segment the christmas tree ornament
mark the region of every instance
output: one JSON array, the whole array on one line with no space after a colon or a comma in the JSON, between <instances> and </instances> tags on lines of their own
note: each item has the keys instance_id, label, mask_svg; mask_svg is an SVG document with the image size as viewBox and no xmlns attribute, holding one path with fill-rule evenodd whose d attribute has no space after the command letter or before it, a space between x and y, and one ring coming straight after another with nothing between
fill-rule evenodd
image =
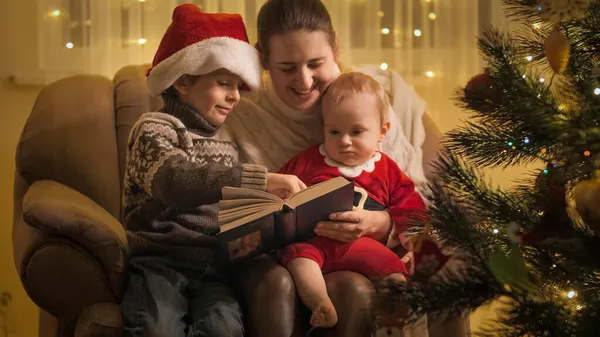
<instances>
[{"instance_id":1,"label":"christmas tree ornament","mask_svg":"<svg viewBox=\"0 0 600 337\"><path fill-rule=\"evenodd\" d=\"M491 255L488 261L488 267L496 280L506 289L522 295L529 294L537 294L538 290L537 286L534 282L526 265L518 245L514 243L511 244L506 252L502 249L497 249L496 252Z\"/></svg>"},{"instance_id":2,"label":"christmas tree ornament","mask_svg":"<svg viewBox=\"0 0 600 337\"><path fill-rule=\"evenodd\" d=\"M537 9L541 16L541 17L550 22L557 23L569 21L583 18L590 2L590 0L539 0L538 3Z\"/></svg>"},{"instance_id":3,"label":"christmas tree ornament","mask_svg":"<svg viewBox=\"0 0 600 337\"><path fill-rule=\"evenodd\" d=\"M471 103L476 103L476 109L484 112L493 110L492 102L497 101L499 97L494 78L485 73L482 73L474 76L468 81L464 89L464 97Z\"/></svg>"},{"instance_id":4,"label":"christmas tree ornament","mask_svg":"<svg viewBox=\"0 0 600 337\"><path fill-rule=\"evenodd\" d=\"M521 236L522 241L531 245L536 245L542 243L548 243L554 241L559 241L570 240L573 236L573 229L571 225L571 220L567 210L566 191L564 178L558 169L553 164L549 163L536 180L535 188L540 191L537 203L542 210L542 215L540 221Z\"/></svg>"},{"instance_id":5,"label":"christmas tree ornament","mask_svg":"<svg viewBox=\"0 0 600 337\"><path fill-rule=\"evenodd\" d=\"M447 262L451 256L443 253L436 240L430 233L429 226L425 226L422 232L418 234L412 239L415 265L414 271L413 280L417 281L426 279L436 274Z\"/></svg>"},{"instance_id":6,"label":"christmas tree ornament","mask_svg":"<svg viewBox=\"0 0 600 337\"><path fill-rule=\"evenodd\" d=\"M546 57L551 67L555 73L559 74L563 73L566 69L568 64L570 53L570 49L571 47L569 43L563 35L560 29L557 27L553 29L546 39L544 45L544 49Z\"/></svg>"},{"instance_id":7,"label":"christmas tree ornament","mask_svg":"<svg viewBox=\"0 0 600 337\"><path fill-rule=\"evenodd\" d=\"M582 181L577 184L574 190L574 198L577 211L586 225L593 231L596 236L600 236L600 178L600 171L597 171L595 177L589 180Z\"/></svg>"}]
</instances>

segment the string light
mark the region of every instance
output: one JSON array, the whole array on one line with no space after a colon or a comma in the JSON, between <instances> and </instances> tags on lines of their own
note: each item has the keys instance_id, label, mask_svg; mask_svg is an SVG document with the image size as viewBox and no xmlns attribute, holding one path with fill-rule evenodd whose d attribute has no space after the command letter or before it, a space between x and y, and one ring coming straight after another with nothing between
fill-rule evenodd
<instances>
[{"instance_id":1,"label":"string light","mask_svg":"<svg viewBox=\"0 0 600 337\"><path fill-rule=\"evenodd\" d=\"M51 14L48 15L56 17L60 16L61 12L61 11L57 9L58 10L55 10L49 13Z\"/></svg>"},{"instance_id":2,"label":"string light","mask_svg":"<svg viewBox=\"0 0 600 337\"><path fill-rule=\"evenodd\" d=\"M499 230L495 228L494 227L493 232L494 234L498 234L499 232Z\"/></svg>"},{"instance_id":3,"label":"string light","mask_svg":"<svg viewBox=\"0 0 600 337\"><path fill-rule=\"evenodd\" d=\"M576 296L576 292L574 290L570 290L567 294L567 297L570 299L574 298Z\"/></svg>"},{"instance_id":4,"label":"string light","mask_svg":"<svg viewBox=\"0 0 600 337\"><path fill-rule=\"evenodd\" d=\"M508 147L509 146L513 146L513 142L512 141L508 141L510 142L507 142Z\"/></svg>"},{"instance_id":5,"label":"string light","mask_svg":"<svg viewBox=\"0 0 600 337\"><path fill-rule=\"evenodd\" d=\"M524 75L523 73L522 78L525 79L526 77L525 73Z\"/></svg>"},{"instance_id":6,"label":"string light","mask_svg":"<svg viewBox=\"0 0 600 337\"><path fill-rule=\"evenodd\" d=\"M545 77L544 79L543 77L539 79L540 83L544 83L545 81Z\"/></svg>"},{"instance_id":7,"label":"string light","mask_svg":"<svg viewBox=\"0 0 600 337\"><path fill-rule=\"evenodd\" d=\"M600 88L595 88L594 93L596 95L600 95Z\"/></svg>"},{"instance_id":8,"label":"string light","mask_svg":"<svg viewBox=\"0 0 600 337\"><path fill-rule=\"evenodd\" d=\"M535 29L538 29L542 26L538 23L534 23L533 26Z\"/></svg>"},{"instance_id":9,"label":"string light","mask_svg":"<svg viewBox=\"0 0 600 337\"><path fill-rule=\"evenodd\" d=\"M428 17L430 20L434 20L438 17L437 16L434 12L430 12L428 15Z\"/></svg>"},{"instance_id":10,"label":"string light","mask_svg":"<svg viewBox=\"0 0 600 337\"><path fill-rule=\"evenodd\" d=\"M142 45L146 43L147 43L147 40L145 38L142 38L138 39L138 44Z\"/></svg>"},{"instance_id":11,"label":"string light","mask_svg":"<svg viewBox=\"0 0 600 337\"><path fill-rule=\"evenodd\" d=\"M529 55L526 57L527 62L528 61L532 61L533 57Z\"/></svg>"},{"instance_id":12,"label":"string light","mask_svg":"<svg viewBox=\"0 0 600 337\"><path fill-rule=\"evenodd\" d=\"M382 28L381 31L381 33L385 35L389 34L389 32L390 32L388 28Z\"/></svg>"},{"instance_id":13,"label":"string light","mask_svg":"<svg viewBox=\"0 0 600 337\"><path fill-rule=\"evenodd\" d=\"M377 17L384 17L384 15L385 15L383 11L378 11L377 15L379 16Z\"/></svg>"},{"instance_id":14,"label":"string light","mask_svg":"<svg viewBox=\"0 0 600 337\"><path fill-rule=\"evenodd\" d=\"M384 62L385 63L381 63L380 68L383 70L387 70L388 68L388 64Z\"/></svg>"},{"instance_id":15,"label":"string light","mask_svg":"<svg viewBox=\"0 0 600 337\"><path fill-rule=\"evenodd\" d=\"M71 49L74 47L73 43L69 42L67 43L66 44L66 48Z\"/></svg>"},{"instance_id":16,"label":"string light","mask_svg":"<svg viewBox=\"0 0 600 337\"><path fill-rule=\"evenodd\" d=\"M544 175L547 175L548 174L548 170L546 169L545 169L542 171Z\"/></svg>"},{"instance_id":17,"label":"string light","mask_svg":"<svg viewBox=\"0 0 600 337\"><path fill-rule=\"evenodd\" d=\"M585 150L583 153L583 154L585 157L589 157L591 154L592 153L588 150Z\"/></svg>"},{"instance_id":18,"label":"string light","mask_svg":"<svg viewBox=\"0 0 600 337\"><path fill-rule=\"evenodd\" d=\"M542 148L541 151L542 153L546 153L547 151L547 149L546 148Z\"/></svg>"},{"instance_id":19,"label":"string light","mask_svg":"<svg viewBox=\"0 0 600 337\"><path fill-rule=\"evenodd\" d=\"M432 71L427 71L426 74L426 76L431 78L435 76L435 73Z\"/></svg>"},{"instance_id":20,"label":"string light","mask_svg":"<svg viewBox=\"0 0 600 337\"><path fill-rule=\"evenodd\" d=\"M414 35L418 37L419 37L423 34L422 33L419 29L415 29L414 31Z\"/></svg>"},{"instance_id":21,"label":"string light","mask_svg":"<svg viewBox=\"0 0 600 337\"><path fill-rule=\"evenodd\" d=\"M523 141L524 141L524 143L528 144L530 141L528 137L525 137Z\"/></svg>"}]
</instances>

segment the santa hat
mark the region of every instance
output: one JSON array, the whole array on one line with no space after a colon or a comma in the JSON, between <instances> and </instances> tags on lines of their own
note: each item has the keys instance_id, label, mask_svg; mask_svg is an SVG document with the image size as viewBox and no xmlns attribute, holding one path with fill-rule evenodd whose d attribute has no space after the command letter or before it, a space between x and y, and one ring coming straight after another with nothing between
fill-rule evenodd
<instances>
[{"instance_id":1,"label":"santa hat","mask_svg":"<svg viewBox=\"0 0 600 337\"><path fill-rule=\"evenodd\" d=\"M152 68L148 71L147 82L148 89L152 95L157 96L167 89L180 77L185 74L192 75L203 75L222 68L240 76L246 86L253 90L259 89L261 80L260 71L260 65L258 51L248 43L248 39L243 20L239 14L216 13L206 13L201 11L199 7L193 4L185 4L176 7L173 13L172 22L163 36L153 61Z\"/></svg>"}]
</instances>

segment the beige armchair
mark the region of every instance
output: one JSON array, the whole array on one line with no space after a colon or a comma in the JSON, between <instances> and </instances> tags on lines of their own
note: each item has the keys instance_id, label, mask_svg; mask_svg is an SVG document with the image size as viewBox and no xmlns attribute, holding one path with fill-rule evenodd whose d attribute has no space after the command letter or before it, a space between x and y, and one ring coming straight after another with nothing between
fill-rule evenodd
<instances>
[{"instance_id":1,"label":"beige armchair","mask_svg":"<svg viewBox=\"0 0 600 337\"><path fill-rule=\"evenodd\" d=\"M121 193L127 138L131 127L142 113L157 110L162 103L160 99L149 97L145 85L145 66L128 66L118 72L113 81L105 77L85 75L75 76L50 84L42 90L23 129L16 153L16 173L14 191L14 219L13 238L15 263L22 283L29 296L41 308L40 336L120 336L122 322L118 304L124 288L124 273L129 252L124 230L121 224ZM427 137L424 147L424 160L426 164L434 158L440 135L434 123L426 115L425 122Z\"/></svg>"}]
</instances>

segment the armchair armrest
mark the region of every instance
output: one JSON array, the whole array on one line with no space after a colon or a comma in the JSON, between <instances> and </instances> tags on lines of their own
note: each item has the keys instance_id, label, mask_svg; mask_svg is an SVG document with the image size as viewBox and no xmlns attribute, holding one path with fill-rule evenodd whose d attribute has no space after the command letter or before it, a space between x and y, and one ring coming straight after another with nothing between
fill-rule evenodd
<instances>
[{"instance_id":1,"label":"armchair armrest","mask_svg":"<svg viewBox=\"0 0 600 337\"><path fill-rule=\"evenodd\" d=\"M41 180L32 184L26 193L23 200L23 220L28 225L55 234L64 236L84 246L100 262L107 272L120 275L124 270L126 261L129 255L129 251L125 231L121 224L105 210L89 198L69 187L55 181Z\"/></svg>"}]
</instances>

